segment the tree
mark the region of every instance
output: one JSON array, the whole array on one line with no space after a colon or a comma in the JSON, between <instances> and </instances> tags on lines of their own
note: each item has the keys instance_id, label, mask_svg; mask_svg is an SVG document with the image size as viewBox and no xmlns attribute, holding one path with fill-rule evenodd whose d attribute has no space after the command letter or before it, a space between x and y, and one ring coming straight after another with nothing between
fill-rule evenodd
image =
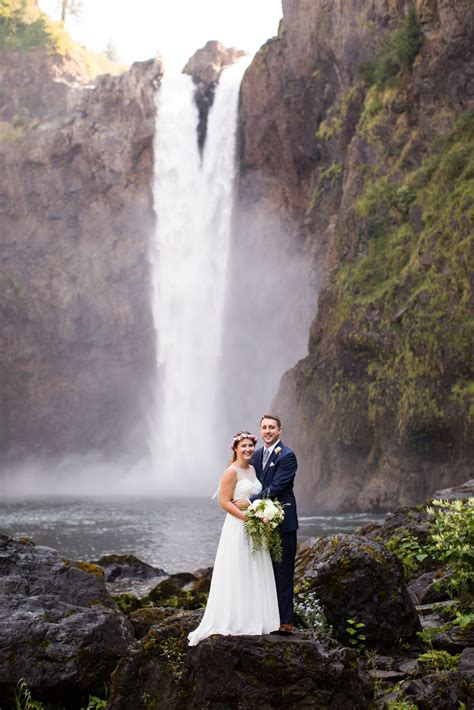
<instances>
[{"instance_id":1,"label":"tree","mask_svg":"<svg viewBox=\"0 0 474 710\"><path fill-rule=\"evenodd\" d=\"M82 0L60 0L59 4L61 12L61 21L64 25L67 14L72 15L76 17L81 13L82 9Z\"/></svg>"},{"instance_id":2,"label":"tree","mask_svg":"<svg viewBox=\"0 0 474 710\"><path fill-rule=\"evenodd\" d=\"M111 40L110 39L104 52L104 53L107 58L113 62L119 62L117 48L113 41Z\"/></svg>"}]
</instances>

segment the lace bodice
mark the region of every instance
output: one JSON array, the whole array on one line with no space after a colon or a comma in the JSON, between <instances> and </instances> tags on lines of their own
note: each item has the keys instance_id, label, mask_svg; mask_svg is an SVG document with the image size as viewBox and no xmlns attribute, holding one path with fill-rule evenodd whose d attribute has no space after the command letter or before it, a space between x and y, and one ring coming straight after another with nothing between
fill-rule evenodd
<instances>
[{"instance_id":1,"label":"lace bodice","mask_svg":"<svg viewBox=\"0 0 474 710\"><path fill-rule=\"evenodd\" d=\"M262 489L262 485L256 476L255 468L251 465L246 469L242 469L235 464L231 464L237 476L237 481L234 489L233 496L235 498L246 498L253 495L257 495Z\"/></svg>"}]
</instances>

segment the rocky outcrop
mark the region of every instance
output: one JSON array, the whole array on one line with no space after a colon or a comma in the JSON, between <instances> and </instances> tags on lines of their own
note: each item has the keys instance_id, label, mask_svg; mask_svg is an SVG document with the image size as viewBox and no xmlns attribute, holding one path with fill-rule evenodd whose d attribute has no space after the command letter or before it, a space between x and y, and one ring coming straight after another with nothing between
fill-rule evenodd
<instances>
[{"instance_id":1,"label":"rocky outcrop","mask_svg":"<svg viewBox=\"0 0 474 710\"><path fill-rule=\"evenodd\" d=\"M293 639L283 641L277 636L249 636L233 637L217 636L204 640L195 648L187 647L186 635L199 623L197 617L191 614L164 622L152 628L147 636L127 654L113 675L112 690L108 706L112 710L125 710L137 706L145 693L149 702L158 702L163 709L232 707L237 708L253 705L264 710L287 707L344 710L366 709L373 694L369 677L360 670L355 652L341 646L329 637L310 632Z\"/></svg>"},{"instance_id":2,"label":"rocky outcrop","mask_svg":"<svg viewBox=\"0 0 474 710\"><path fill-rule=\"evenodd\" d=\"M308 541L298 553L296 569L297 586L307 593L313 591L322 605L328 622L332 627L336 637L346 645L350 643L352 629L348 623L348 618L359 624L365 645L382 650L399 644L402 639L407 640L413 639L421 627L414 607L406 588L400 563L380 544L355 535L339 534Z\"/></svg>"},{"instance_id":3,"label":"rocky outcrop","mask_svg":"<svg viewBox=\"0 0 474 710\"><path fill-rule=\"evenodd\" d=\"M3 339L0 357L0 379L3 401L0 416L0 456L13 460L37 453L65 453L98 450L119 455L124 451L143 451L146 445L145 402L155 370L155 340L150 301L149 239L155 223L151 189L155 111L154 94L163 70L158 60L135 64L121 76L101 76L94 84L77 86L83 77L75 73L76 89L66 85L73 81L63 66L62 79L48 70L52 62L38 52L14 62L9 54L2 54L2 85L19 87L1 98L2 117L9 122L0 142L0 207L3 253L0 276L3 297L0 318ZM36 83L23 83L31 61L36 68L31 74Z\"/></svg>"},{"instance_id":4,"label":"rocky outcrop","mask_svg":"<svg viewBox=\"0 0 474 710\"><path fill-rule=\"evenodd\" d=\"M436 673L411 682L404 687L405 697L420 710L430 710L436 707L445 710L456 710L460 707L469 707L474 691L474 684L471 674L453 671Z\"/></svg>"},{"instance_id":5,"label":"rocky outcrop","mask_svg":"<svg viewBox=\"0 0 474 710\"><path fill-rule=\"evenodd\" d=\"M79 699L90 693L102 692L103 685L133 639L133 627L116 608L106 589L102 571L96 566L63 558L57 551L44 547L36 546L28 539L15 540L0 535L0 696L4 702L13 700L17 683L23 678L35 698L68 705L72 696Z\"/></svg>"},{"instance_id":6,"label":"rocky outcrop","mask_svg":"<svg viewBox=\"0 0 474 710\"><path fill-rule=\"evenodd\" d=\"M29 53L20 51L10 52L0 49L0 120L5 128L6 123L13 122L12 128L22 128L30 122L34 124L47 117L52 118L66 111L70 102L71 88L78 88L92 82L82 54L73 51L65 55L50 54L40 48Z\"/></svg>"},{"instance_id":7,"label":"rocky outcrop","mask_svg":"<svg viewBox=\"0 0 474 710\"><path fill-rule=\"evenodd\" d=\"M183 68L183 73L190 75L196 87L195 92L195 99L199 113L199 117L197 129L199 147L202 152L206 138L209 112L214 100L215 90L222 72L226 67L233 64L247 53L234 47L227 48L221 43L211 39L191 57Z\"/></svg>"},{"instance_id":8,"label":"rocky outcrop","mask_svg":"<svg viewBox=\"0 0 474 710\"><path fill-rule=\"evenodd\" d=\"M458 486L440 490L437 491L430 496L429 500L437 499L448 500L463 499L474 498L474 479L465 482Z\"/></svg>"},{"instance_id":9,"label":"rocky outcrop","mask_svg":"<svg viewBox=\"0 0 474 710\"><path fill-rule=\"evenodd\" d=\"M154 567L144 562L132 554L126 555L122 555L110 554L102 557L93 563L97 565L103 570L106 582L115 582L121 580L136 579L147 580L166 575L166 572L160 568Z\"/></svg>"},{"instance_id":10,"label":"rocky outcrop","mask_svg":"<svg viewBox=\"0 0 474 710\"><path fill-rule=\"evenodd\" d=\"M313 264L317 284L322 284L310 333L308 355L284 376L274 407L283 417L286 439L298 452L297 492L309 507L328 510L383 509L421 501L434 489L457 483L470 476L472 456L472 287L469 276L473 232L464 219L458 196L472 191L472 177L467 168L473 149L472 114L474 103L473 8L469 0L454 4L443 0L394 1L362 0L353 3L283 0L283 19L278 36L262 47L245 76L242 85L239 202L248 217L239 217L236 234L246 250L251 215L263 207L283 223L296 251L302 249ZM274 223L262 224L268 252L283 249Z\"/></svg>"}]
</instances>

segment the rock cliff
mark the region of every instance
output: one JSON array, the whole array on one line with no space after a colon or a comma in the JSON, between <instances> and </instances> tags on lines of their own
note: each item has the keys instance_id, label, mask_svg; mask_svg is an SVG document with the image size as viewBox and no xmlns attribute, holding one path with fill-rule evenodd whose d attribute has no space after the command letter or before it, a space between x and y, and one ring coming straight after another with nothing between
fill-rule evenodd
<instances>
[{"instance_id":1,"label":"rock cliff","mask_svg":"<svg viewBox=\"0 0 474 710\"><path fill-rule=\"evenodd\" d=\"M296 249L303 249L321 285L314 307L308 355L284 376L274 406L284 419L286 440L296 449L299 458L298 493L308 507L345 510L378 509L422 500L430 490L459 482L470 475L473 433L472 277L474 117L474 9L470 0L416 0L356 0L335 2L283 0L283 17L278 36L266 43L257 55L242 82L239 199L249 211L264 202L283 221Z\"/></svg>"},{"instance_id":2,"label":"rock cliff","mask_svg":"<svg viewBox=\"0 0 474 710\"><path fill-rule=\"evenodd\" d=\"M78 452L96 449L118 452L144 446L144 434L135 430L134 423L143 422L144 399L155 370L154 331L151 312L148 244L154 221L151 187L155 114L154 94L163 70L158 60L135 64L121 76L102 76L94 83L86 83L87 71L71 58L53 60L41 49L25 55L20 52L0 53L1 92L0 97L0 206L2 238L0 327L3 335L0 356L0 385L3 399L0 414L0 455L14 459L37 452Z\"/></svg>"},{"instance_id":3,"label":"rock cliff","mask_svg":"<svg viewBox=\"0 0 474 710\"><path fill-rule=\"evenodd\" d=\"M183 68L183 72L191 76L196 87L195 92L195 100L199 110L198 135L198 144L202 153L206 137L209 111L213 103L217 84L224 68L235 63L240 58L247 53L234 47L227 48L221 43L211 39L191 57Z\"/></svg>"}]
</instances>

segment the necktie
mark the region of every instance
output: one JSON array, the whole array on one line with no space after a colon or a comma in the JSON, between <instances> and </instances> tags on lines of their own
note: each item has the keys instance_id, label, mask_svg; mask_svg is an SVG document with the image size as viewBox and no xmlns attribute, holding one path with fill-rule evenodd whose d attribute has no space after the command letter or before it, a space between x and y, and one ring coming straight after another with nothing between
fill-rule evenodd
<instances>
[{"instance_id":1,"label":"necktie","mask_svg":"<svg viewBox=\"0 0 474 710\"><path fill-rule=\"evenodd\" d=\"M270 456L270 451L268 448L264 450L263 459L263 466L261 467L265 468L266 465Z\"/></svg>"}]
</instances>

